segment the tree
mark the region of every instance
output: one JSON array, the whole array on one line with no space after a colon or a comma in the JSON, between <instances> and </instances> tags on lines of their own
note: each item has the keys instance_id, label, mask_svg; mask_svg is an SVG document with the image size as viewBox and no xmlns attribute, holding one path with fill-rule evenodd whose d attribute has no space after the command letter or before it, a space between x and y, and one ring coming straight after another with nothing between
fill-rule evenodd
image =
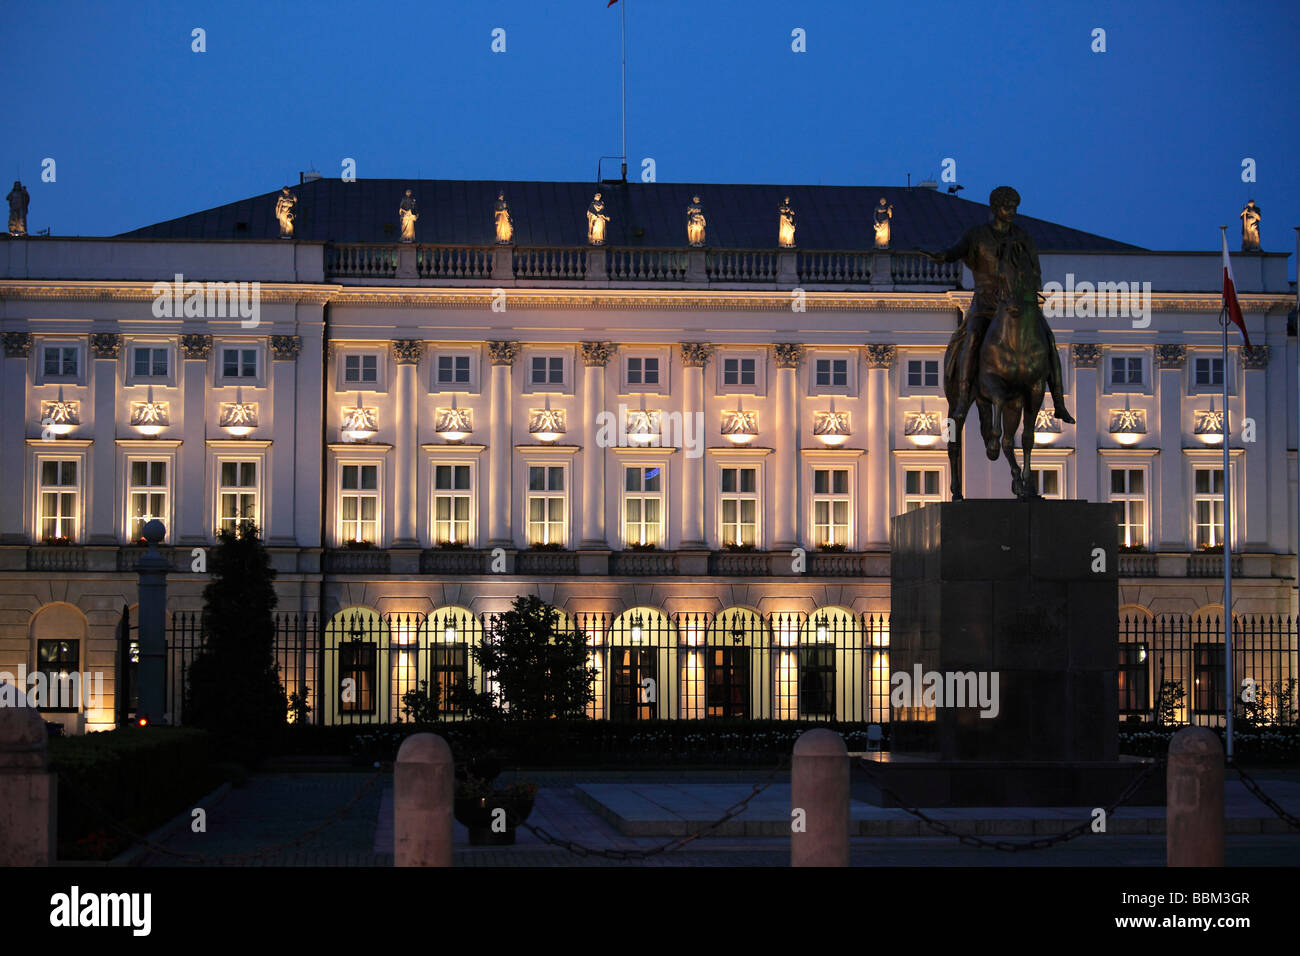
<instances>
[{"instance_id":1,"label":"tree","mask_svg":"<svg viewBox=\"0 0 1300 956\"><path fill-rule=\"evenodd\" d=\"M186 720L202 728L247 741L263 741L285 724L286 700L274 651L275 626L272 613L278 602L273 583L276 574L256 527L250 522L241 522L236 531L222 530L208 566L212 576L203 593L203 649L189 669Z\"/></svg>"},{"instance_id":2,"label":"tree","mask_svg":"<svg viewBox=\"0 0 1300 956\"><path fill-rule=\"evenodd\" d=\"M514 602L512 609L498 616L493 627L481 645L471 649L476 662L501 688L496 705L514 719L536 720L558 717L583 717L588 703L594 699L595 670L589 666L585 638L578 629L561 626L558 610L534 596L519 596Z\"/></svg>"}]
</instances>

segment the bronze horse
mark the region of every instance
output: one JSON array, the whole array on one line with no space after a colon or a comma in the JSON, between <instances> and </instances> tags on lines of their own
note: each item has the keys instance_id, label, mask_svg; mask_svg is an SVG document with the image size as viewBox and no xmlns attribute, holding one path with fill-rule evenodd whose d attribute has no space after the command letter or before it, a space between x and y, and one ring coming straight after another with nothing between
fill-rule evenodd
<instances>
[{"instance_id":1,"label":"bronze horse","mask_svg":"<svg viewBox=\"0 0 1300 956\"><path fill-rule=\"evenodd\" d=\"M1050 359L1048 342L1042 332L1043 323L1039 300L1041 277L1034 255L1019 242L1010 241L1001 249L999 271L1002 287L998 306L980 345L974 399L989 461L996 461L1000 450L1007 460L1012 474L1012 492L1022 500L1039 496L1030 462L1034 441L1034 425L1043 402ZM945 358L945 393L954 429L947 448L950 462L952 500L962 500L962 437L968 409L957 416L959 384L959 359L962 339L959 335L950 341ZM1015 456L1015 432L1023 418L1024 425L1022 433L1023 470Z\"/></svg>"}]
</instances>

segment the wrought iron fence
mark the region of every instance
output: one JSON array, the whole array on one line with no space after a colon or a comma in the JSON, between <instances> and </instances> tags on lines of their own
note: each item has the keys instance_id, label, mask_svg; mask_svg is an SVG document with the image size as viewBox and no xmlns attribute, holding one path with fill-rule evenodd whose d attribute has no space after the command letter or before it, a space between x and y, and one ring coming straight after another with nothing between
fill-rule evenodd
<instances>
[{"instance_id":1,"label":"wrought iron fence","mask_svg":"<svg viewBox=\"0 0 1300 956\"><path fill-rule=\"evenodd\" d=\"M836 607L805 613L761 613L740 607L717 613L669 613L642 606L618 614L558 612L557 627L578 630L584 637L595 679L588 717L613 720L737 718L752 719L889 722L889 618L883 614L858 614ZM472 649L493 638L500 619L453 606L428 614L379 612L355 606L322 621L312 614L277 614L273 646L286 694L302 695L311 723L378 724L413 719L404 697L413 692L427 712L445 720L466 717L457 689L498 690L491 676L480 669ZM1155 618L1129 616L1119 621L1117 677L1120 716L1153 721L1162 709L1165 722L1222 724L1226 693L1221 620L1168 615ZM1262 724L1296 722L1297 623L1288 617L1236 617L1234 627L1234 676L1239 683L1237 713ZM175 723L184 721L184 691L189 666L202 647L201 617L197 612L175 612L168 635L168 704Z\"/></svg>"}]
</instances>

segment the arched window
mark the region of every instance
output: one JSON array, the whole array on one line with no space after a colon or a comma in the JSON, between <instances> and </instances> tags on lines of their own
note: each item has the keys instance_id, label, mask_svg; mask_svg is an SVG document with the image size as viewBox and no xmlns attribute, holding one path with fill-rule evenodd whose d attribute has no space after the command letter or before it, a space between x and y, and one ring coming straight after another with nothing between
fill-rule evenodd
<instances>
[{"instance_id":1,"label":"arched window","mask_svg":"<svg viewBox=\"0 0 1300 956\"><path fill-rule=\"evenodd\" d=\"M391 632L387 623L373 608L354 606L338 611L330 620L325 630L325 685L326 723L382 723L396 718L391 713L390 686L390 654Z\"/></svg>"},{"instance_id":2,"label":"arched window","mask_svg":"<svg viewBox=\"0 0 1300 956\"><path fill-rule=\"evenodd\" d=\"M666 613L656 608L641 606L626 610L615 618L605 636L603 669L606 676L604 683L605 698L603 714L614 720L634 720L673 716L676 708L676 694L672 679L672 659L678 653L676 629Z\"/></svg>"},{"instance_id":3,"label":"arched window","mask_svg":"<svg viewBox=\"0 0 1300 956\"><path fill-rule=\"evenodd\" d=\"M42 711L54 713L77 713L87 705L104 707L108 702L96 700L92 703L89 696L95 693L95 688L83 686L82 662L87 634L87 620L78 608L65 602L45 606L36 612L30 624L32 655L31 675L39 675L20 691L38 690L35 701ZM102 697L102 675L99 684Z\"/></svg>"}]
</instances>

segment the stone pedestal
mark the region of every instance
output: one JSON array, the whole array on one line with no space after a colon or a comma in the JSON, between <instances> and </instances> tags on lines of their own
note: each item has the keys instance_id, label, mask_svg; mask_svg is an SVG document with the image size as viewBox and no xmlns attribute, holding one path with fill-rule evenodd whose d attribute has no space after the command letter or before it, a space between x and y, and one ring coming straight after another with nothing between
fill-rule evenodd
<instances>
[{"instance_id":1,"label":"stone pedestal","mask_svg":"<svg viewBox=\"0 0 1300 956\"><path fill-rule=\"evenodd\" d=\"M1116 796L1137 767L1119 764L1117 730L1118 507L1081 501L969 500L931 505L891 519L891 749L892 777L919 795L1007 793L1006 801L1029 806L1045 798L1056 804L1071 791L1082 801ZM926 688L937 686L938 694L925 697ZM908 674L912 687L896 679Z\"/></svg>"},{"instance_id":2,"label":"stone pedestal","mask_svg":"<svg viewBox=\"0 0 1300 956\"><path fill-rule=\"evenodd\" d=\"M50 866L55 860L57 790L57 776L47 770L46 729L38 711L24 706L2 706L0 710L0 866ZM10 695L25 692L26 688L18 687L8 691Z\"/></svg>"}]
</instances>

